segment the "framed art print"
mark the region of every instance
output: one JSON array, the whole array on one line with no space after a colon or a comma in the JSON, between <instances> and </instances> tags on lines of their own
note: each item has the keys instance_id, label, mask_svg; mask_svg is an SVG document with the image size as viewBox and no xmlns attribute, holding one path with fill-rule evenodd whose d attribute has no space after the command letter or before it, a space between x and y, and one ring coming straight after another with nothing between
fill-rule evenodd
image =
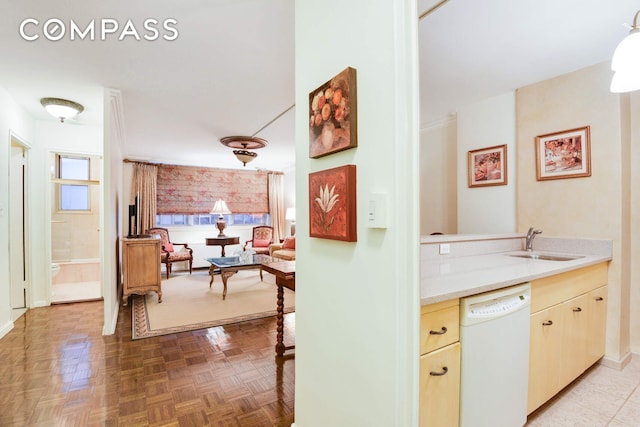
<instances>
[{"instance_id":1,"label":"framed art print","mask_svg":"<svg viewBox=\"0 0 640 427\"><path fill-rule=\"evenodd\" d=\"M468 186L472 187L506 185L508 181L507 172L507 144L474 150L468 152Z\"/></svg>"},{"instance_id":2,"label":"framed art print","mask_svg":"<svg viewBox=\"0 0 640 427\"><path fill-rule=\"evenodd\" d=\"M348 67L323 85L309 93L309 158L319 158L337 152L357 147L357 111L356 72L354 68Z\"/></svg>"},{"instance_id":3,"label":"framed art print","mask_svg":"<svg viewBox=\"0 0 640 427\"><path fill-rule=\"evenodd\" d=\"M583 177L591 176L590 135L590 126L578 128L537 136L535 141L536 163L536 177L538 181L544 180Z\"/></svg>"},{"instance_id":4,"label":"framed art print","mask_svg":"<svg viewBox=\"0 0 640 427\"><path fill-rule=\"evenodd\" d=\"M357 241L356 230L356 165L347 165L309 174L309 221L310 237L314 237L352 242Z\"/></svg>"}]
</instances>

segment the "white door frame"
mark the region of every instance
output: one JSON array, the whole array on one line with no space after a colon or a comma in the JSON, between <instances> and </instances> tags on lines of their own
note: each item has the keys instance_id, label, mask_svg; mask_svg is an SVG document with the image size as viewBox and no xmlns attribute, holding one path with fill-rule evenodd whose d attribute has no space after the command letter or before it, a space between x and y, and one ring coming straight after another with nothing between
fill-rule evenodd
<instances>
[{"instance_id":1,"label":"white door frame","mask_svg":"<svg viewBox=\"0 0 640 427\"><path fill-rule=\"evenodd\" d=\"M16 178L14 174L19 173L23 175L22 188L18 189L11 185L9 189L10 210L9 215L9 230L22 230L22 238L17 239L13 238L9 240L9 271L11 295L11 308L23 308L27 309L30 307L31 275L29 223L29 196L30 192L29 155L31 146L14 132L10 130L9 137L9 156L10 160L9 175L10 182ZM12 209L11 202L17 190L22 192L23 201L21 208L21 218L16 219ZM23 155L23 170L16 171L13 162L13 151L15 147L21 148ZM17 288L24 289L24 302L19 305L13 293ZM22 244L11 243L20 240Z\"/></svg>"}]
</instances>

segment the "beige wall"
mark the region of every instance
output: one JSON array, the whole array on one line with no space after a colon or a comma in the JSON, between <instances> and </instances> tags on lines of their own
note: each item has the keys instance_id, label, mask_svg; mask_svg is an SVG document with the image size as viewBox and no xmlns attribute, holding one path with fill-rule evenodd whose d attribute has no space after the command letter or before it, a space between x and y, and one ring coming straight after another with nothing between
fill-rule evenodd
<instances>
[{"instance_id":1,"label":"beige wall","mask_svg":"<svg viewBox=\"0 0 640 427\"><path fill-rule=\"evenodd\" d=\"M606 356L617 362L629 352L629 283L628 278L629 262L622 262L629 246L629 195L628 138L623 138L620 96L608 92L611 75L608 63L603 63L519 89L517 93L517 222L519 231L531 226L544 230L544 235L612 239L614 243L614 257L609 269L609 293ZM542 181L536 181L534 141L535 136L589 125L591 133L591 177Z\"/></svg>"},{"instance_id":2,"label":"beige wall","mask_svg":"<svg viewBox=\"0 0 640 427\"><path fill-rule=\"evenodd\" d=\"M437 231L447 234L457 234L457 196L456 147L457 135L456 120L452 118L443 122L432 125L421 130L420 137L420 231L421 235L427 235Z\"/></svg>"},{"instance_id":3,"label":"beige wall","mask_svg":"<svg viewBox=\"0 0 640 427\"><path fill-rule=\"evenodd\" d=\"M458 131L457 154L457 186L458 208L457 231L461 234L483 234L510 233L516 231L516 174L515 149L516 134L515 111L515 92L509 92L466 106L458 111L457 120ZM469 188L468 183L468 151L500 145L507 145L507 185Z\"/></svg>"},{"instance_id":4,"label":"beige wall","mask_svg":"<svg viewBox=\"0 0 640 427\"><path fill-rule=\"evenodd\" d=\"M635 92L625 97L629 104L630 115L628 122L630 145L629 154L627 158L630 164L629 179L630 208L629 213L630 221L629 232L631 239L625 251L628 255L627 261L630 265L629 279L631 284L630 289L630 305L631 309L629 314L631 351L636 354L640 354L640 309L640 263L637 256L640 252L640 184L640 137L640 92Z\"/></svg>"}]
</instances>

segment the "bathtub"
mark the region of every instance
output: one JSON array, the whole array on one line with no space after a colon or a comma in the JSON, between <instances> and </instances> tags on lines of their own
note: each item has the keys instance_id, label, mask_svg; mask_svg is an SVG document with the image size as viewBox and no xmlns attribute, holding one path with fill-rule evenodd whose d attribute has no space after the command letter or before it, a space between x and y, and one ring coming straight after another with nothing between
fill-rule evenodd
<instances>
[{"instance_id":1,"label":"bathtub","mask_svg":"<svg viewBox=\"0 0 640 427\"><path fill-rule=\"evenodd\" d=\"M67 261L53 261L53 264L59 265L59 270L57 274L53 275L52 280L52 284L71 283L94 282L99 282L101 278L100 261L97 257L96 259L78 259Z\"/></svg>"}]
</instances>

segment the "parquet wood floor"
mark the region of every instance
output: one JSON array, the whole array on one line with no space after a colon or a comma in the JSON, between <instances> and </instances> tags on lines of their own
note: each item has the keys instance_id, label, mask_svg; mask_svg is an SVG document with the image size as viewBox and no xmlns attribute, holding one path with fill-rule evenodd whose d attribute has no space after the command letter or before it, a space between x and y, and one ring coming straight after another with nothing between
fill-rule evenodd
<instances>
[{"instance_id":1,"label":"parquet wood floor","mask_svg":"<svg viewBox=\"0 0 640 427\"><path fill-rule=\"evenodd\" d=\"M15 321L15 328L0 340L0 426L248 426L290 426L294 416L294 356L290 355L280 358L275 358L276 326L275 317L207 329L131 341L131 306L121 307L116 334L102 337L102 301L34 308ZM295 339L295 312L285 316L285 338Z\"/></svg>"}]
</instances>

